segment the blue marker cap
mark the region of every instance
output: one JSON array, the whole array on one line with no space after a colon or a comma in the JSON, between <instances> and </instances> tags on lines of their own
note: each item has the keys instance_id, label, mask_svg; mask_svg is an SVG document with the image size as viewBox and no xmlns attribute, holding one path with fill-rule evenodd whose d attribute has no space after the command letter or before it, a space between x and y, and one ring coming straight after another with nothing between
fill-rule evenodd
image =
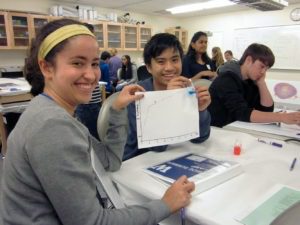
<instances>
[{"instance_id":1,"label":"blue marker cap","mask_svg":"<svg viewBox=\"0 0 300 225\"><path fill-rule=\"evenodd\" d=\"M189 87L187 88L188 92L189 95L193 95L196 94L195 88L193 87Z\"/></svg>"}]
</instances>

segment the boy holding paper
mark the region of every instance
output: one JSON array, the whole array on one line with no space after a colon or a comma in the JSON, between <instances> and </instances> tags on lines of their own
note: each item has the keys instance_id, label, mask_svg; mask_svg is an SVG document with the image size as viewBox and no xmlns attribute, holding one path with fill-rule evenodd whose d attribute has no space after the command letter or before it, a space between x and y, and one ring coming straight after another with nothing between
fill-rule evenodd
<instances>
[{"instance_id":1,"label":"boy holding paper","mask_svg":"<svg viewBox=\"0 0 300 225\"><path fill-rule=\"evenodd\" d=\"M192 85L190 80L186 77L180 76L182 71L182 61L183 51L180 43L174 35L165 33L160 33L153 36L145 46L143 55L147 70L151 73L152 77L138 83L141 86L147 91L170 90L172 89L185 88ZM123 160L126 160L133 157L151 150L152 151L164 151L167 149L167 145L148 148L138 149L137 138L136 117L135 104L133 103L128 106L129 131L124 153ZM194 143L200 143L208 139L210 132L210 115L207 108L211 101L209 92L207 87L196 87L195 89L198 100L199 117L200 137L190 140Z\"/></svg>"}]
</instances>

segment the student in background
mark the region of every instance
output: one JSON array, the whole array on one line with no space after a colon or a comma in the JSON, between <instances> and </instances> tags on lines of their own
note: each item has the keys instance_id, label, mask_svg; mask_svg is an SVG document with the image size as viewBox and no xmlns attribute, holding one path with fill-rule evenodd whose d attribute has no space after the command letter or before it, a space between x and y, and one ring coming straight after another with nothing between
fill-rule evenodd
<instances>
[{"instance_id":1,"label":"student in background","mask_svg":"<svg viewBox=\"0 0 300 225\"><path fill-rule=\"evenodd\" d=\"M121 67L118 71L118 76L119 80L117 85L116 87L116 91L120 91L125 85L135 83L137 80L137 67L133 62L132 64L131 59L129 55L123 55L121 59L122 61L122 69Z\"/></svg>"},{"instance_id":2,"label":"student in background","mask_svg":"<svg viewBox=\"0 0 300 225\"><path fill-rule=\"evenodd\" d=\"M218 47L213 47L212 50L212 61L214 64L215 68L219 69L217 68L225 63L224 62L224 61L222 52L220 48Z\"/></svg>"},{"instance_id":3,"label":"student in background","mask_svg":"<svg viewBox=\"0 0 300 225\"><path fill-rule=\"evenodd\" d=\"M122 62L119 56L117 56L118 51L116 51L118 50L114 48L110 50L111 57L109 61L109 65L110 79L113 83L114 87L117 85L118 80L117 73L118 69L122 67Z\"/></svg>"},{"instance_id":4,"label":"student in background","mask_svg":"<svg viewBox=\"0 0 300 225\"><path fill-rule=\"evenodd\" d=\"M182 58L183 52L182 47L176 36L166 33L161 33L153 36L145 46L143 55L145 63L149 72L153 76L138 83L141 86L147 91L157 91L184 88L192 84L188 78L181 76L182 64ZM137 140L136 113L134 102L128 106L129 131L123 159L125 160L146 152L149 151L165 151L168 147L167 145L148 148L138 149ZM190 140L194 143L201 143L208 139L210 132L210 116L206 108L210 103L210 96L207 87L196 87L196 92L198 99L198 103L200 119L199 121L200 133L200 137Z\"/></svg>"},{"instance_id":5,"label":"student in background","mask_svg":"<svg viewBox=\"0 0 300 225\"><path fill-rule=\"evenodd\" d=\"M31 48L30 57L26 66L26 78L31 84L37 95L30 103L18 122L8 139L8 152L4 163L1 199L1 219L4 224L64 224L81 225L86 224L109 225L121 224L140 225L156 224L160 221L188 204L195 184L190 182L183 176L168 188L162 199L152 201L141 206L132 206L119 209L108 208L110 199L94 171L92 166L90 153L93 149L105 169L113 171L119 169L123 152L123 147L127 127L125 122L127 104L141 98L143 95L133 95L137 91L144 91L139 85L127 85L120 93L111 107L108 133L105 142L101 143L91 136L86 128L74 118L74 110L78 104L86 103L90 100L93 89L97 86L100 76L98 51L99 47L95 37L82 23L68 19L54 20L42 27Z\"/></svg>"},{"instance_id":6,"label":"student in background","mask_svg":"<svg viewBox=\"0 0 300 225\"><path fill-rule=\"evenodd\" d=\"M217 75L216 72L216 68L214 64L207 54L207 47L208 39L207 34L201 31L194 33L186 55L183 60L182 75L188 78L190 78L194 81L200 79L215 79L213 78Z\"/></svg>"},{"instance_id":7,"label":"student in background","mask_svg":"<svg viewBox=\"0 0 300 225\"><path fill-rule=\"evenodd\" d=\"M290 113L273 113L274 103L266 84L266 71L274 65L275 58L270 48L264 45L253 43L245 51L239 62L235 61L230 61L219 68L218 76L211 85L209 89L211 95L212 101L208 108L212 117L211 125L221 127L235 121L254 122L281 122L289 124L300 124L300 112Z\"/></svg>"},{"instance_id":8,"label":"student in background","mask_svg":"<svg viewBox=\"0 0 300 225\"><path fill-rule=\"evenodd\" d=\"M113 91L112 81L110 80L109 67L109 61L111 57L110 53L106 51L101 52L100 61L101 79L99 80L106 82L107 82L106 87L105 85L106 92L110 93L114 92Z\"/></svg>"},{"instance_id":9,"label":"student in background","mask_svg":"<svg viewBox=\"0 0 300 225\"><path fill-rule=\"evenodd\" d=\"M224 53L224 55L226 62L233 60L237 60L233 57L233 54L231 50L226 50Z\"/></svg>"}]
</instances>

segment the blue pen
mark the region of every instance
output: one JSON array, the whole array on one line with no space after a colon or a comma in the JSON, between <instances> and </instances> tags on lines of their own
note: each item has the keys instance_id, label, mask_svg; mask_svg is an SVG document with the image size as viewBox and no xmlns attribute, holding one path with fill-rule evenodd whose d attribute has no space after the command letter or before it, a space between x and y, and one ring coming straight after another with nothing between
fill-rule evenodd
<instances>
[{"instance_id":1,"label":"blue pen","mask_svg":"<svg viewBox=\"0 0 300 225\"><path fill-rule=\"evenodd\" d=\"M180 210L181 224L181 225L185 225L185 208L181 208Z\"/></svg>"},{"instance_id":2,"label":"blue pen","mask_svg":"<svg viewBox=\"0 0 300 225\"><path fill-rule=\"evenodd\" d=\"M21 89L16 88L11 88L8 90L13 91L17 91Z\"/></svg>"},{"instance_id":3,"label":"blue pen","mask_svg":"<svg viewBox=\"0 0 300 225\"><path fill-rule=\"evenodd\" d=\"M292 171L294 168L297 161L297 158L295 157L292 162L292 163L290 167L290 171Z\"/></svg>"},{"instance_id":4,"label":"blue pen","mask_svg":"<svg viewBox=\"0 0 300 225\"><path fill-rule=\"evenodd\" d=\"M262 143L269 144L276 147L282 148L284 146L280 143L279 143L271 141L267 141L263 139L259 138L258 137L257 141Z\"/></svg>"}]
</instances>

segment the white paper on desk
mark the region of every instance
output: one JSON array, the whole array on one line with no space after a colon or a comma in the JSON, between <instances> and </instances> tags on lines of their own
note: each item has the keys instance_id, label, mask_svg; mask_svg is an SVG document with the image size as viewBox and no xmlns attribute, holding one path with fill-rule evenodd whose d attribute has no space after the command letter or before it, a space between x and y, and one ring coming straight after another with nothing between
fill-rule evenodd
<instances>
[{"instance_id":1,"label":"white paper on desk","mask_svg":"<svg viewBox=\"0 0 300 225\"><path fill-rule=\"evenodd\" d=\"M159 91L143 92L144 97L136 102L136 117L137 131L138 147L143 148L178 143L198 137L200 133L199 128L199 120L198 101L195 94L189 94L188 88L183 88L179 89Z\"/></svg>"},{"instance_id":2,"label":"white paper on desk","mask_svg":"<svg viewBox=\"0 0 300 225\"><path fill-rule=\"evenodd\" d=\"M226 126L226 127L231 128L229 127L247 130L251 131L255 131L272 134L288 137L293 138L299 139L300 137L300 130L295 128L297 127L297 125L292 129L289 127L287 127L292 125L283 125L279 127L273 123L268 124L252 123L246 122L236 121L232 123Z\"/></svg>"}]
</instances>

